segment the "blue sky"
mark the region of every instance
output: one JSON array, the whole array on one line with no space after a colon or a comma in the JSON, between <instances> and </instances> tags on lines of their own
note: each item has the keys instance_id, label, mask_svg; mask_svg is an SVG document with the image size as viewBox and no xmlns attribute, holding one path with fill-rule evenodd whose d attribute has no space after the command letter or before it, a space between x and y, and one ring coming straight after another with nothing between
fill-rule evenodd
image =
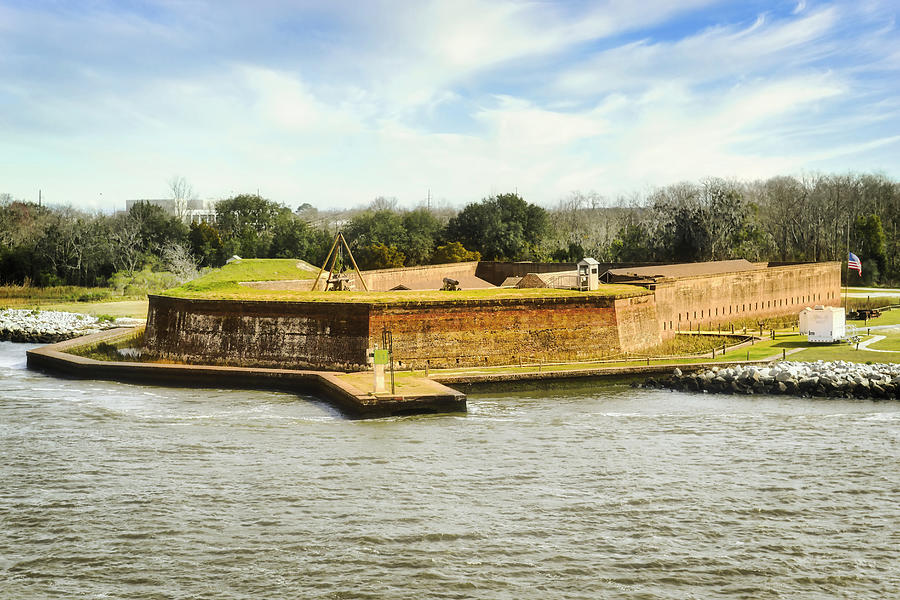
<instances>
[{"instance_id":1,"label":"blue sky","mask_svg":"<svg viewBox=\"0 0 900 600\"><path fill-rule=\"evenodd\" d=\"M356 206L379 196L395 196L405 207L421 203L430 188L433 197L458 205L515 189L529 201L550 205L574 191L596 191L610 198L708 176L748 179L807 172L877 171L900 178L900 38L895 0L731 2L681 0L530 2L491 0L311 2L247 1L0 1L0 192L35 200L39 187L49 202L104 209L122 208L125 198L164 197L173 175L186 177L200 197L215 198L258 189L263 196L294 206L306 201L323 208Z\"/></svg>"}]
</instances>

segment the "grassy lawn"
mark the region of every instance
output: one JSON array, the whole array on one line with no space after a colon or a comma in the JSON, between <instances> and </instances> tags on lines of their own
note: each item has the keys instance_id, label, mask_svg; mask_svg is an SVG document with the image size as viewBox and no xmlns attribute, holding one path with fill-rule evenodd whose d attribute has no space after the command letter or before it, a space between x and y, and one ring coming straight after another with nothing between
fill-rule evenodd
<instances>
[{"instance_id":1,"label":"grassy lawn","mask_svg":"<svg viewBox=\"0 0 900 600\"><path fill-rule=\"evenodd\" d=\"M235 283L222 283L216 287L200 290L192 288L190 284L169 290L164 294L185 298L303 302L387 303L431 301L456 301L494 299L577 297L593 296L622 298L649 294L644 288L626 285L604 285L601 290L590 292L583 292L542 288L518 289L497 288L455 291L429 290L377 292L351 291L337 292L278 290L262 290L240 286Z\"/></svg>"},{"instance_id":2,"label":"grassy lawn","mask_svg":"<svg viewBox=\"0 0 900 600\"><path fill-rule=\"evenodd\" d=\"M852 287L852 286L845 289L850 293L867 293L871 292L873 293L896 292L900 297L900 289L896 288L888 288L866 287Z\"/></svg>"},{"instance_id":3,"label":"grassy lawn","mask_svg":"<svg viewBox=\"0 0 900 600\"><path fill-rule=\"evenodd\" d=\"M233 292L243 290L237 283L249 281L274 281L308 279L315 278L317 271L307 263L293 259L243 259L225 265L218 269L213 269L200 277L170 291L178 295L195 293L208 295L223 292Z\"/></svg>"},{"instance_id":4,"label":"grassy lawn","mask_svg":"<svg viewBox=\"0 0 900 600\"><path fill-rule=\"evenodd\" d=\"M146 297L123 297L110 288L91 288L72 286L38 287L10 286L0 286L0 308L51 310L92 315L92 316L107 315L114 317L146 318L148 303Z\"/></svg>"},{"instance_id":5,"label":"grassy lawn","mask_svg":"<svg viewBox=\"0 0 900 600\"><path fill-rule=\"evenodd\" d=\"M62 286L43 287L23 286L0 286L0 307L7 308L34 307L43 304L70 302L85 302L108 301L127 299L135 299L124 297L111 288L99 287Z\"/></svg>"},{"instance_id":6,"label":"grassy lawn","mask_svg":"<svg viewBox=\"0 0 900 600\"><path fill-rule=\"evenodd\" d=\"M71 303L57 303L26 306L17 306L13 308L36 308L40 310L50 310L85 314L94 316L107 315L113 317L125 317L146 319L148 310L148 302L146 298L142 300L130 300L106 302L95 302L85 303L81 302Z\"/></svg>"},{"instance_id":7,"label":"grassy lawn","mask_svg":"<svg viewBox=\"0 0 900 600\"><path fill-rule=\"evenodd\" d=\"M860 320L847 320L847 326L855 326L859 330L869 327L884 325L896 325L900 324L900 310L893 310L883 312L880 317L866 321Z\"/></svg>"},{"instance_id":8,"label":"grassy lawn","mask_svg":"<svg viewBox=\"0 0 900 600\"><path fill-rule=\"evenodd\" d=\"M886 350L900 353L900 333L881 330L883 331L876 332L880 335L886 335L885 339L876 342L869 345L869 348L880 350Z\"/></svg>"}]
</instances>

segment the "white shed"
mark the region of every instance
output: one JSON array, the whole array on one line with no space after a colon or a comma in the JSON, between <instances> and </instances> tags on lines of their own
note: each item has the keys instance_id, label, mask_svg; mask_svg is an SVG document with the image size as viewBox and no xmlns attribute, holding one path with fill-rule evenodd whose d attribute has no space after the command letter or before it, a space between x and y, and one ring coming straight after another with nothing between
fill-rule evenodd
<instances>
[{"instance_id":1,"label":"white shed","mask_svg":"<svg viewBox=\"0 0 900 600\"><path fill-rule=\"evenodd\" d=\"M577 264L578 280L578 289L582 291L598 290L599 286L599 262L592 258L587 257L580 260Z\"/></svg>"},{"instance_id":2,"label":"white shed","mask_svg":"<svg viewBox=\"0 0 900 600\"><path fill-rule=\"evenodd\" d=\"M808 342L830 343L843 340L846 336L846 326L844 309L839 307L829 307L818 305L813 308L804 308L799 315L799 333L808 335Z\"/></svg>"}]
</instances>

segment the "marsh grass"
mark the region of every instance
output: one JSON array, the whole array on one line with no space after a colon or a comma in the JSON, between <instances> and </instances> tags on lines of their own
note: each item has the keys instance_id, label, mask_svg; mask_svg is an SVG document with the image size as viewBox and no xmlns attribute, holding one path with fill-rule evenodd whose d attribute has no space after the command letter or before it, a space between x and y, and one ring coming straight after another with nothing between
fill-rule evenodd
<instances>
[{"instance_id":1,"label":"marsh grass","mask_svg":"<svg viewBox=\"0 0 900 600\"><path fill-rule=\"evenodd\" d=\"M66 302L96 302L114 299L121 299L122 295L116 293L112 288L97 288L74 286L35 287L28 285L9 285L0 287L0 307L13 307L25 305Z\"/></svg>"}]
</instances>

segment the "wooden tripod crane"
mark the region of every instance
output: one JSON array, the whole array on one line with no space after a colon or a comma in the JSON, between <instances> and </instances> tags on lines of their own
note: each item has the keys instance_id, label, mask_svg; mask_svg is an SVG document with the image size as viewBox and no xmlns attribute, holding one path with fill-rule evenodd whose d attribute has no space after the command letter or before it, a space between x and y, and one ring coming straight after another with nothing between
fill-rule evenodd
<instances>
[{"instance_id":1,"label":"wooden tripod crane","mask_svg":"<svg viewBox=\"0 0 900 600\"><path fill-rule=\"evenodd\" d=\"M362 275L352 254L352 252L341 231L338 231L334 241L318 274L312 287L313 291L317 289L318 282L323 272L328 269L328 278L326 282L326 292L330 289L335 290L345 289L338 283L343 280L339 278L335 278L334 268L338 265L338 259L345 248L355 271L360 280L365 291L369 291L365 280Z\"/></svg>"}]
</instances>

